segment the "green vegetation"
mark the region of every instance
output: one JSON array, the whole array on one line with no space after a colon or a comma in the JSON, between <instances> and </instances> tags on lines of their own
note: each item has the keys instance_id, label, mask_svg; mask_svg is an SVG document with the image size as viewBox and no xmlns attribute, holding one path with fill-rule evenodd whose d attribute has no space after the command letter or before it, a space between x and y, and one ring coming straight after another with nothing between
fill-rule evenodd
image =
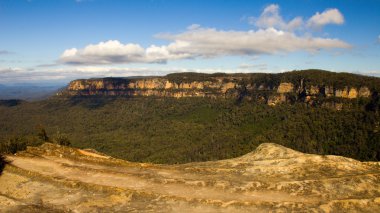
<instances>
[{"instance_id":1,"label":"green vegetation","mask_svg":"<svg viewBox=\"0 0 380 213\"><path fill-rule=\"evenodd\" d=\"M215 77L227 77L223 81L238 81L242 86L228 92L228 99L192 98L180 98L140 97L136 98L99 96L77 97L64 96L36 102L13 100L0 101L0 153L14 153L29 146L36 146L46 142L50 142L65 146L72 145L81 148L92 148L112 156L132 161L163 163L180 163L222 159L240 156L253 150L261 143L266 142L278 143L297 150L310 153L343 155L361 160L380 160L380 95L380 78L343 73L328 72L320 70L304 70L273 74L258 73L250 74L232 74L176 73L165 76L171 81L177 83L199 81L216 81ZM372 92L372 98L347 99L319 96L314 98L311 105L302 102L301 94L287 93L287 103L272 107L266 105L266 100L276 92L272 90L282 82L292 82L297 88L302 81L305 85L321 86L331 86L335 88L367 86ZM116 84L127 83L135 79L119 78L105 78L104 80ZM263 89L250 91L243 85L262 85ZM335 109L344 105L343 110L339 111Z\"/></svg>"},{"instance_id":2,"label":"green vegetation","mask_svg":"<svg viewBox=\"0 0 380 213\"><path fill-rule=\"evenodd\" d=\"M338 73L314 69L309 70L304 70L273 74L269 73L238 73L234 74L216 73L212 74L198 73L193 73L189 72L185 73L177 73L169 74L166 76L170 81L178 83L186 82L187 83L194 81L211 81L215 80L214 77L231 77L231 79L237 78L243 78L241 84L264 85L270 88L277 87L282 82L290 82L297 86L301 85L300 84L302 78L305 85L323 86L326 85L341 89L346 86L359 88L362 86L367 86L371 90L380 91L380 78L365 76L349 73Z\"/></svg>"},{"instance_id":3,"label":"green vegetation","mask_svg":"<svg viewBox=\"0 0 380 213\"><path fill-rule=\"evenodd\" d=\"M201 82L205 81L209 81L213 82L216 80L212 77L224 77L228 76L228 74L222 73L209 74L203 73L188 72L184 72L182 73L174 73L166 75L166 77L169 81L174 82L178 84L183 83L190 83L196 81Z\"/></svg>"},{"instance_id":4,"label":"green vegetation","mask_svg":"<svg viewBox=\"0 0 380 213\"><path fill-rule=\"evenodd\" d=\"M58 130L52 142L59 145L66 146L71 146L71 143L67 136L65 134L61 134Z\"/></svg>"},{"instance_id":5,"label":"green vegetation","mask_svg":"<svg viewBox=\"0 0 380 213\"><path fill-rule=\"evenodd\" d=\"M7 136L0 139L0 154L13 154L19 151L23 151L24 150L29 146L37 146L41 145L46 142L56 143L55 144L67 146L71 146L71 142L65 134L62 134L58 131L52 139L49 138L46 131L44 127L38 124L34 130L38 133L34 134L23 134L15 136L15 135L11 136ZM2 134L7 135L6 133L2 133Z\"/></svg>"},{"instance_id":6,"label":"green vegetation","mask_svg":"<svg viewBox=\"0 0 380 213\"><path fill-rule=\"evenodd\" d=\"M380 117L376 100L352 100L350 108L339 111L327 108L309 106L301 103L289 104L284 104L273 107L244 99L239 102L232 99L186 98L179 99L146 97L134 98L111 98L90 97L82 98L61 99L57 98L36 102L24 102L14 106L0 106L0 133L2 146L9 144L19 144L16 149L23 149L26 145L37 145L45 141L49 141L64 145L71 143L74 147L85 148L92 148L112 156L132 161L163 163L180 163L222 159L236 157L254 150L260 143L267 142L278 143L297 150L310 153L343 155L361 160L380 160ZM371 105L373 110L364 110L364 105ZM15 134L19 139L8 140Z\"/></svg>"},{"instance_id":7,"label":"green vegetation","mask_svg":"<svg viewBox=\"0 0 380 213\"><path fill-rule=\"evenodd\" d=\"M17 137L12 137L14 138L9 138L4 140L0 145L0 153L11 153L13 154L20 150L25 150L26 148L26 142L23 140Z\"/></svg>"}]
</instances>

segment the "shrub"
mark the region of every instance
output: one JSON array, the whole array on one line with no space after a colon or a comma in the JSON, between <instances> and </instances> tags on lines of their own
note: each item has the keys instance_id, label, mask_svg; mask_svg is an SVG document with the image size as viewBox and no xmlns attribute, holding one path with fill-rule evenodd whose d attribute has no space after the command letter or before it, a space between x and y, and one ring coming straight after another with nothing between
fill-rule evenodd
<instances>
[{"instance_id":1,"label":"shrub","mask_svg":"<svg viewBox=\"0 0 380 213\"><path fill-rule=\"evenodd\" d=\"M18 151L25 150L27 146L26 142L21 138L17 137L11 137L13 138L9 138L4 141L3 140L0 144L0 153L13 154L17 152Z\"/></svg>"},{"instance_id":2,"label":"shrub","mask_svg":"<svg viewBox=\"0 0 380 213\"><path fill-rule=\"evenodd\" d=\"M53 140L53 143L60 145L67 146L71 146L71 142L70 141L66 135L62 134L61 134L58 130Z\"/></svg>"},{"instance_id":3,"label":"shrub","mask_svg":"<svg viewBox=\"0 0 380 213\"><path fill-rule=\"evenodd\" d=\"M36 127L37 129L37 136L42 140L46 142L50 141L49 140L49 136L48 138L45 128L40 125Z\"/></svg>"}]
</instances>

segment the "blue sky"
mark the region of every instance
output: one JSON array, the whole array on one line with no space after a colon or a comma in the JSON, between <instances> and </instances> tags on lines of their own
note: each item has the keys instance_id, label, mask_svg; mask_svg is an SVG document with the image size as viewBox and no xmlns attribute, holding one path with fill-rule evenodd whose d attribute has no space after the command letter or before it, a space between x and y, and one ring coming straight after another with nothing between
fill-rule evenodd
<instances>
[{"instance_id":1,"label":"blue sky","mask_svg":"<svg viewBox=\"0 0 380 213\"><path fill-rule=\"evenodd\" d=\"M269 1L207 0L192 1L158 0L143 1L139 0L0 0L0 84L55 82L64 83L76 78L141 75L162 75L172 72L192 71L203 72L280 72L297 69L319 68L340 72L349 72L380 76L380 0L338 0L334 1L308 0Z\"/></svg>"}]
</instances>

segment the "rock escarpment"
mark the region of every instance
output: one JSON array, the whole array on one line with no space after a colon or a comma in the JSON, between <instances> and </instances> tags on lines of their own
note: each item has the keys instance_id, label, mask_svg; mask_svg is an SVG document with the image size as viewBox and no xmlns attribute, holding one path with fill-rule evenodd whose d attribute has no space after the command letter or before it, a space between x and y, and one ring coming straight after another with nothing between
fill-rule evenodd
<instances>
[{"instance_id":1,"label":"rock escarpment","mask_svg":"<svg viewBox=\"0 0 380 213\"><path fill-rule=\"evenodd\" d=\"M288 73L272 74L213 74L187 73L171 74L161 77L121 78L108 78L77 80L71 81L66 90L58 95L79 96L92 96L96 95L107 96L129 96L127 97L139 96L176 97L174 98L189 97L233 98L244 98L253 99L264 102L270 105L276 105L280 103L298 101L313 104L316 99L325 98L334 98L350 100L360 98L370 98L377 88L366 85L366 77L360 76L358 78L363 78L361 81L355 82L349 79L345 81L337 79L337 83L326 77L325 81L320 79L316 80L309 76L295 75L293 71ZM380 79L371 79L373 84L380 83ZM335 73L339 77L340 74Z\"/></svg>"},{"instance_id":2,"label":"rock escarpment","mask_svg":"<svg viewBox=\"0 0 380 213\"><path fill-rule=\"evenodd\" d=\"M93 79L83 80L75 80L70 83L65 92L66 94L74 96L80 95L81 96L98 95L121 96L151 96L174 97L178 98L183 97L212 97L225 96L229 90L234 90L237 84L234 82L223 82L223 79L215 79L212 81L205 81L201 82L197 81L189 82L181 82L179 83L170 81L164 77L158 77L156 78L146 78L138 79L116 78Z\"/></svg>"}]
</instances>

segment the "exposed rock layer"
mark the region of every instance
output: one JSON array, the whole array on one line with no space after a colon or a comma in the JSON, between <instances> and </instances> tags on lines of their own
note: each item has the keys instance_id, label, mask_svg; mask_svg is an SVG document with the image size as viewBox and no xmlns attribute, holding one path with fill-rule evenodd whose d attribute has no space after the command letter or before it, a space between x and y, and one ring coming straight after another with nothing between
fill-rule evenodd
<instances>
[{"instance_id":1,"label":"exposed rock layer","mask_svg":"<svg viewBox=\"0 0 380 213\"><path fill-rule=\"evenodd\" d=\"M128 162L111 158L96 152L56 146L52 144L46 144L38 148L30 148L16 155L6 157L11 161L0 178L0 211L21 212L38 212L42 211L57 212L137 211L164 212L267 212L271 211L288 212L347 212L351 211L362 212L380 212L380 165L376 163L363 163L352 159L336 156L321 156L301 153L275 144L262 144L255 151L238 158L226 160L178 165L159 165Z\"/></svg>"},{"instance_id":2,"label":"exposed rock layer","mask_svg":"<svg viewBox=\"0 0 380 213\"><path fill-rule=\"evenodd\" d=\"M58 95L81 96L91 96L95 95L110 96L148 96L171 97L181 98L182 97L209 97L216 98L220 97L227 98L225 97L239 98L246 97L250 98L254 97L259 100L265 100L266 104L273 105L291 101L290 96L294 96L296 101L308 102L312 103L314 99L322 97L333 97L345 99L368 98L373 94L367 86L353 87L346 86L342 87L335 87L331 85L316 85L304 83L302 78L296 85L290 82L269 83L261 83L252 79L248 76L242 77L225 75L221 77L209 77L204 80L188 80L185 75L180 81L171 80L166 77L151 77L135 79L121 78L88 79L86 80L75 80L70 83L65 91Z\"/></svg>"}]
</instances>

